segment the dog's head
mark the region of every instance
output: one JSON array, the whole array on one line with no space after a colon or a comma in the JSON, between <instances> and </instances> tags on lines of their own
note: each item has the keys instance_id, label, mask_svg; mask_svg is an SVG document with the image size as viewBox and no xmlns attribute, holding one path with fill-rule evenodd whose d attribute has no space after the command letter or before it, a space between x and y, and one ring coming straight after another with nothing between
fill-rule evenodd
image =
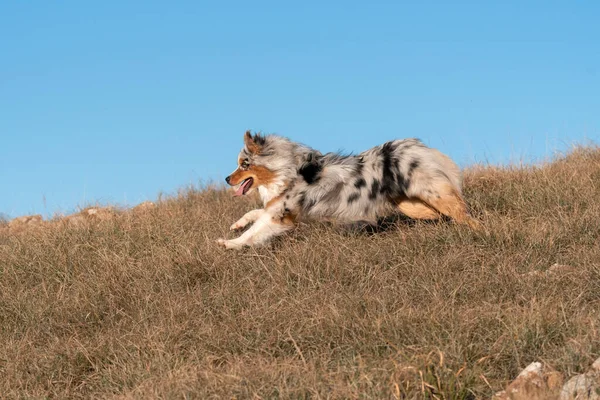
<instances>
[{"instance_id":1,"label":"dog's head","mask_svg":"<svg viewBox=\"0 0 600 400\"><path fill-rule=\"evenodd\" d=\"M238 166L236 170L226 178L226 182L232 186L238 186L235 192L234 196L239 196L244 195L261 186L266 186L277 180L277 173L268 166L265 159L269 154L265 154L265 150L267 139L263 136L256 134L252 135L248 130L244 136L244 147L241 151L238 157Z\"/></svg>"},{"instance_id":2,"label":"dog's head","mask_svg":"<svg viewBox=\"0 0 600 400\"><path fill-rule=\"evenodd\" d=\"M247 131L244 136L244 147L240 152L238 158L238 168L225 179L230 186L237 186L234 196L244 195L261 186L268 186L272 184L284 185L292 181L297 174L298 166L305 162L307 158L320 153L303 145L292 142L285 138L274 135L265 136Z\"/></svg>"}]
</instances>

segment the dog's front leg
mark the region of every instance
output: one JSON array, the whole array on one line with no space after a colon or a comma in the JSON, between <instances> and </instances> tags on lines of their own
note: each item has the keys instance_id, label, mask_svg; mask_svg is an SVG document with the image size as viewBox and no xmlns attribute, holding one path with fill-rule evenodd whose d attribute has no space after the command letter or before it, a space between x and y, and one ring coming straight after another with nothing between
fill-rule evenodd
<instances>
[{"instance_id":1,"label":"dog's front leg","mask_svg":"<svg viewBox=\"0 0 600 400\"><path fill-rule=\"evenodd\" d=\"M240 249L245 246L258 247L267 243L274 237L293 229L294 225L292 220L288 218L283 218L276 216L265 210L261 210L263 213L248 230L239 237L231 240L219 239L218 244L228 249Z\"/></svg>"},{"instance_id":2,"label":"dog's front leg","mask_svg":"<svg viewBox=\"0 0 600 400\"><path fill-rule=\"evenodd\" d=\"M248 212L230 227L230 230L240 230L244 228L249 224L256 221L265 211L264 209L256 209Z\"/></svg>"}]
</instances>

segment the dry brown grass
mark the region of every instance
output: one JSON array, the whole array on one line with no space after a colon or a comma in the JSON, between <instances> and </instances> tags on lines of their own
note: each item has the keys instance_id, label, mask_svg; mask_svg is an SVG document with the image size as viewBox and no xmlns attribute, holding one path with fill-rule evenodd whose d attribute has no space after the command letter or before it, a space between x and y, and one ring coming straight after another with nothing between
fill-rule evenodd
<instances>
[{"instance_id":1,"label":"dry brown grass","mask_svg":"<svg viewBox=\"0 0 600 400\"><path fill-rule=\"evenodd\" d=\"M139 213L117 213L112 219L79 226L52 224L15 234L0 226L0 398L431 398L456 399L489 398L532 361L541 360L569 376L586 369L600 354L600 149L580 149L544 167L509 168L473 167L465 173L466 198L491 234L487 236L451 223L400 223L393 229L372 235L346 232L320 225L303 226L272 248L230 253L217 247L214 240L227 235L228 226L254 205L218 189L186 192ZM555 263L576 267L559 274L529 273L546 270Z\"/></svg>"}]
</instances>

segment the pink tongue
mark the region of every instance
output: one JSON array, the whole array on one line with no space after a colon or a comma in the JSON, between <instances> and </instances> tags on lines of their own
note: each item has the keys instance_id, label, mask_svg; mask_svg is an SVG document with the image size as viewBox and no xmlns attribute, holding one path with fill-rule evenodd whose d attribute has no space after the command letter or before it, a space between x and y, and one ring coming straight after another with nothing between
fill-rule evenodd
<instances>
[{"instance_id":1,"label":"pink tongue","mask_svg":"<svg viewBox=\"0 0 600 400\"><path fill-rule=\"evenodd\" d=\"M244 181L236 191L234 194L234 196L240 196L244 194L244 190L246 186L250 183L250 179L248 179Z\"/></svg>"}]
</instances>

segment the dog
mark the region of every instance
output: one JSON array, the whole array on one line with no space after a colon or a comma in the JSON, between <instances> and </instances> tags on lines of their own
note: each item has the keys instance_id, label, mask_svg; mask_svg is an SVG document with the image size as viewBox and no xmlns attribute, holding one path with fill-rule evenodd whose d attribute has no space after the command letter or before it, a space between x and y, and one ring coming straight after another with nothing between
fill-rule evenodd
<instances>
[{"instance_id":1,"label":"dog","mask_svg":"<svg viewBox=\"0 0 600 400\"><path fill-rule=\"evenodd\" d=\"M375 222L377 218L400 212L413 219L435 220L445 216L476 229L480 227L480 223L469 215L461 190L461 176L459 168L450 158L437 150L426 146L418 139L393 140L356 155L326 154L281 136L253 134L248 130L244 136L244 146L238 157L238 168L226 178L227 184L235 187L234 196L243 196L257 190L265 208L250 211L231 226L230 230L241 230L253 223L241 236L231 240L219 239L216 243L228 249L240 249L246 246L255 247L265 245L272 239L293 229L298 222L304 220L324 220L351 223L361 221Z\"/></svg>"}]
</instances>

